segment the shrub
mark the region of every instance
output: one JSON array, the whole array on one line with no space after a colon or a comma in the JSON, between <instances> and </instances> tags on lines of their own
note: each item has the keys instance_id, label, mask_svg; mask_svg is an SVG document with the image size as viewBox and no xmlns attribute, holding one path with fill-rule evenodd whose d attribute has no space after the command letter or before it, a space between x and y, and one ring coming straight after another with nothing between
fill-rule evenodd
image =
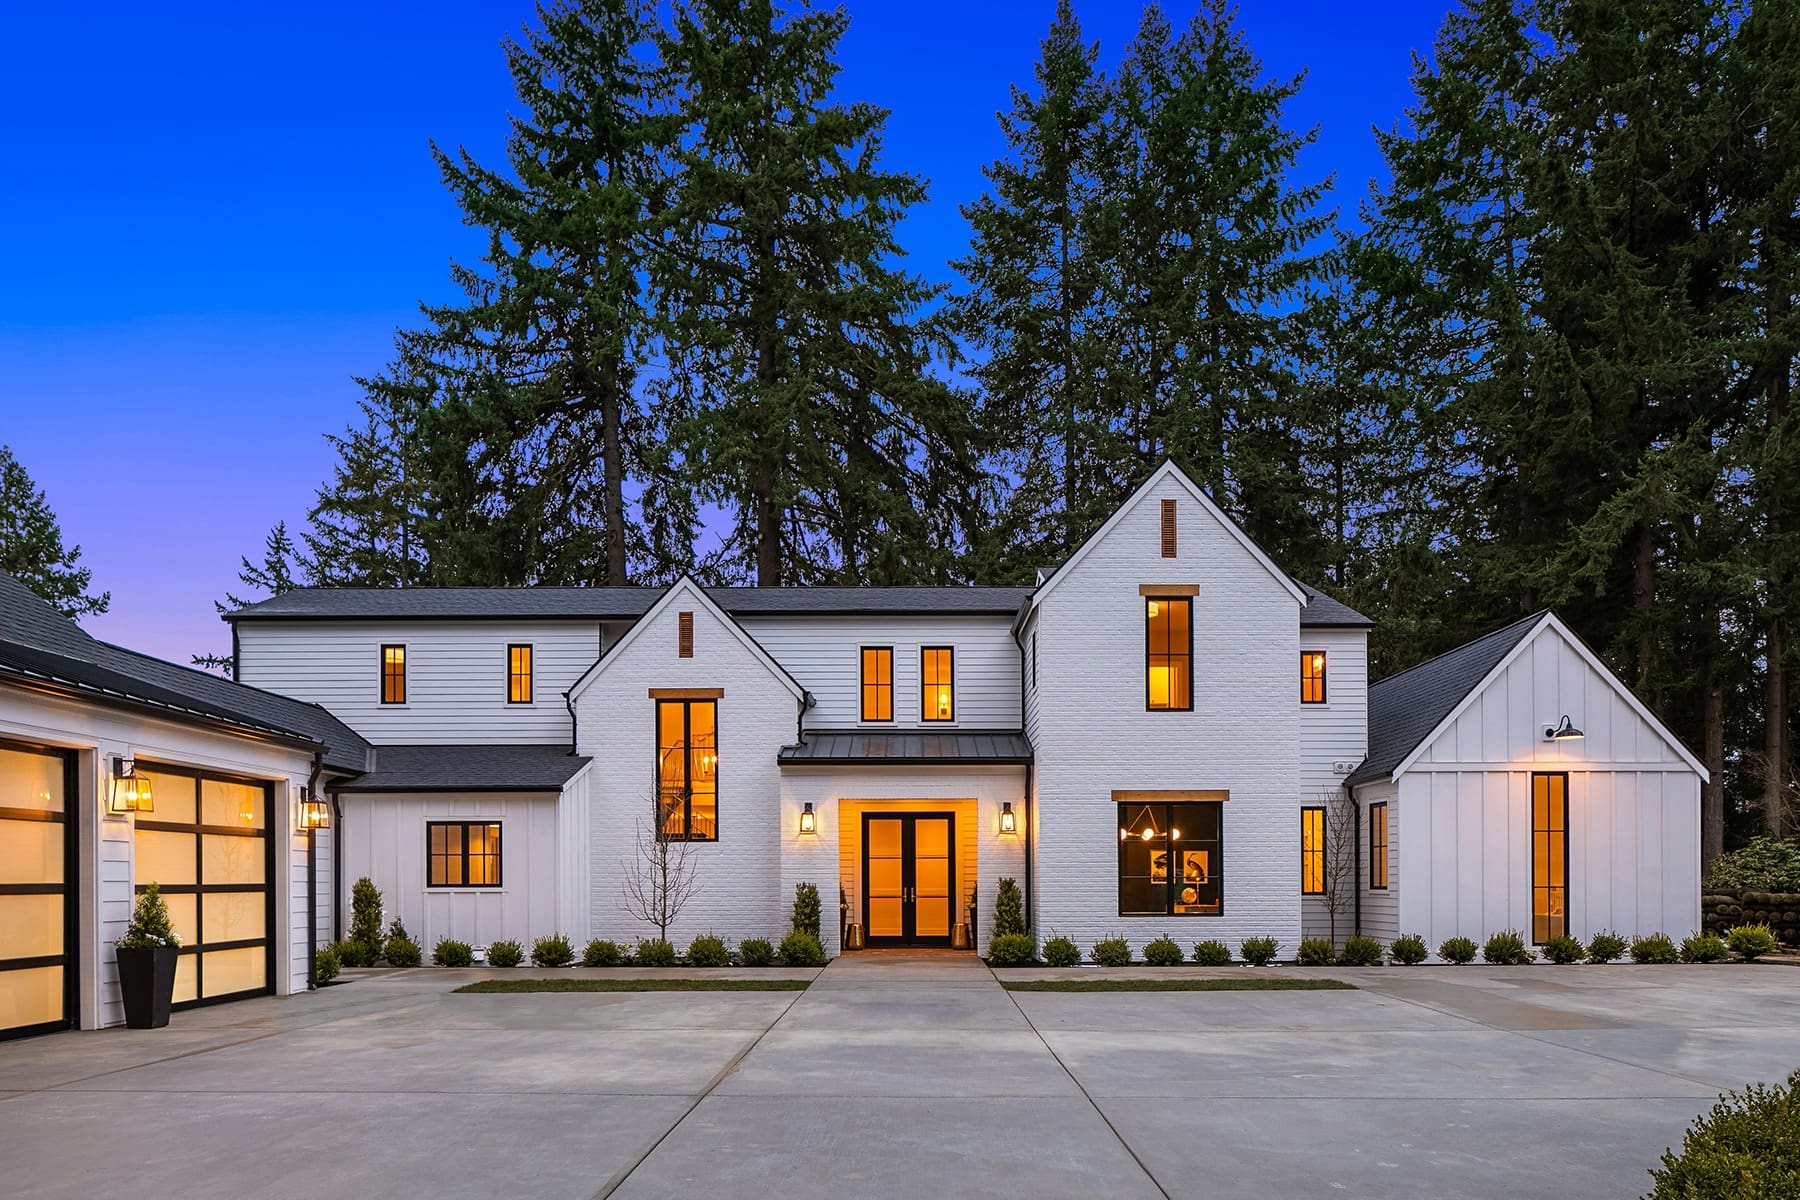
<instances>
[{"instance_id":1,"label":"shrub","mask_svg":"<svg viewBox=\"0 0 1800 1200\"><path fill-rule=\"evenodd\" d=\"M1617 960L1625 954L1629 947L1628 941L1616 933L1607 931L1594 934L1587 947L1587 958L1590 963L1603 964Z\"/></svg>"},{"instance_id":2,"label":"shrub","mask_svg":"<svg viewBox=\"0 0 1800 1200\"><path fill-rule=\"evenodd\" d=\"M381 920L383 908L381 892L367 875L356 880L352 890L352 915L351 926L347 940L355 948L356 966L372 966L382 953L383 943L381 931Z\"/></svg>"},{"instance_id":3,"label":"shrub","mask_svg":"<svg viewBox=\"0 0 1800 1200\"><path fill-rule=\"evenodd\" d=\"M473 950L467 943L446 938L440 940L433 949L432 959L435 964L445 967L467 967L473 964Z\"/></svg>"},{"instance_id":4,"label":"shrub","mask_svg":"<svg viewBox=\"0 0 1800 1200\"><path fill-rule=\"evenodd\" d=\"M1629 953L1634 963L1645 964L1658 964L1675 963L1680 958L1677 949L1671 940L1666 935L1659 932L1635 939L1631 944Z\"/></svg>"},{"instance_id":5,"label":"shrub","mask_svg":"<svg viewBox=\"0 0 1800 1200\"><path fill-rule=\"evenodd\" d=\"M1728 958L1730 952L1723 938L1712 932L1700 932L1685 938L1679 949L1679 959L1685 963L1710 963L1723 961Z\"/></svg>"},{"instance_id":6,"label":"shrub","mask_svg":"<svg viewBox=\"0 0 1800 1200\"><path fill-rule=\"evenodd\" d=\"M611 967L622 965L625 958L624 949L617 943L610 940L596 939L586 944L581 957L581 965L588 968Z\"/></svg>"},{"instance_id":7,"label":"shrub","mask_svg":"<svg viewBox=\"0 0 1800 1200\"><path fill-rule=\"evenodd\" d=\"M1068 967L1078 965L1081 957L1079 949L1071 939L1057 935L1045 942L1043 948L1043 957L1046 964L1052 967Z\"/></svg>"},{"instance_id":8,"label":"shrub","mask_svg":"<svg viewBox=\"0 0 1800 1200\"><path fill-rule=\"evenodd\" d=\"M542 968L568 967L574 960L574 953L570 942L566 935L560 933L541 936L534 940L529 957L533 965Z\"/></svg>"},{"instance_id":9,"label":"shrub","mask_svg":"<svg viewBox=\"0 0 1800 1200\"><path fill-rule=\"evenodd\" d=\"M408 935L400 919L396 918L392 923L388 936L383 946L382 954L390 966L400 968L420 967L422 960L422 949L418 943Z\"/></svg>"},{"instance_id":10,"label":"shrub","mask_svg":"<svg viewBox=\"0 0 1800 1200\"><path fill-rule=\"evenodd\" d=\"M686 954L686 960L689 965L699 967L723 967L731 964L731 953L724 940L712 935L698 935L691 943Z\"/></svg>"},{"instance_id":11,"label":"shrub","mask_svg":"<svg viewBox=\"0 0 1800 1200\"><path fill-rule=\"evenodd\" d=\"M792 931L809 934L816 943L820 938L821 903L817 887L810 883L797 884L795 898L792 909L791 925Z\"/></svg>"},{"instance_id":12,"label":"shrub","mask_svg":"<svg viewBox=\"0 0 1800 1200\"><path fill-rule=\"evenodd\" d=\"M803 930L796 929L783 938L779 948L779 956L784 965L792 967L819 967L826 965L826 957L821 944L816 936Z\"/></svg>"},{"instance_id":13,"label":"shrub","mask_svg":"<svg viewBox=\"0 0 1800 1200\"><path fill-rule=\"evenodd\" d=\"M1299 964L1305 966L1327 966L1332 964L1336 958L1335 948L1329 939L1317 937L1302 938L1295 958Z\"/></svg>"},{"instance_id":14,"label":"shrub","mask_svg":"<svg viewBox=\"0 0 1800 1200\"><path fill-rule=\"evenodd\" d=\"M1353 935L1346 940L1344 950L1339 959L1340 965L1363 967L1381 965L1383 954L1381 943L1376 938L1360 935Z\"/></svg>"},{"instance_id":15,"label":"shrub","mask_svg":"<svg viewBox=\"0 0 1800 1200\"><path fill-rule=\"evenodd\" d=\"M357 968L373 966L377 957L369 953L367 946L347 941L331 943L331 948L336 952L341 966Z\"/></svg>"},{"instance_id":16,"label":"shrub","mask_svg":"<svg viewBox=\"0 0 1800 1200\"><path fill-rule=\"evenodd\" d=\"M519 965L524 956L522 946L515 940L507 939L494 942L489 945L486 958L489 966L506 968Z\"/></svg>"},{"instance_id":17,"label":"shrub","mask_svg":"<svg viewBox=\"0 0 1800 1200\"><path fill-rule=\"evenodd\" d=\"M1706 889L1744 889L1774 892L1800 892L1800 843L1765 835L1753 839L1740 849L1721 854L1714 862L1706 878Z\"/></svg>"},{"instance_id":18,"label":"shrub","mask_svg":"<svg viewBox=\"0 0 1800 1200\"><path fill-rule=\"evenodd\" d=\"M1653 1188L1645 1200L1691 1200L1714 1197L1774 1197L1800 1194L1800 1071L1795 1071L1782 1086L1751 1085L1741 1093L1724 1094L1710 1112L1696 1119L1684 1137L1680 1153L1664 1151L1661 1169L1652 1168Z\"/></svg>"},{"instance_id":19,"label":"shrub","mask_svg":"<svg viewBox=\"0 0 1800 1200\"><path fill-rule=\"evenodd\" d=\"M1483 946L1482 955L1484 962L1495 965L1524 965L1535 961L1536 955L1527 945L1521 933L1516 930L1505 930L1491 935Z\"/></svg>"},{"instance_id":20,"label":"shrub","mask_svg":"<svg viewBox=\"0 0 1800 1200\"><path fill-rule=\"evenodd\" d=\"M1111 937L1096 941L1089 954L1090 961L1098 965L1110 967L1122 967L1130 964L1131 958L1129 943L1123 937Z\"/></svg>"},{"instance_id":21,"label":"shrub","mask_svg":"<svg viewBox=\"0 0 1800 1200\"><path fill-rule=\"evenodd\" d=\"M317 950L314 959L314 982L321 985L331 982L340 972L340 960L337 952L333 946L328 945Z\"/></svg>"},{"instance_id":22,"label":"shrub","mask_svg":"<svg viewBox=\"0 0 1800 1200\"><path fill-rule=\"evenodd\" d=\"M1179 965L1183 959L1183 953L1178 943L1164 935L1148 943L1144 950L1144 962L1152 966L1170 966Z\"/></svg>"},{"instance_id":23,"label":"shrub","mask_svg":"<svg viewBox=\"0 0 1800 1200\"><path fill-rule=\"evenodd\" d=\"M1447 939L1439 947L1439 956L1449 963L1460 965L1471 963L1479 950L1473 939L1459 936Z\"/></svg>"},{"instance_id":24,"label":"shrub","mask_svg":"<svg viewBox=\"0 0 1800 1200\"><path fill-rule=\"evenodd\" d=\"M1773 952L1777 946L1775 936L1767 925L1760 924L1733 927L1726 935L1727 947L1746 961L1752 961L1760 955Z\"/></svg>"},{"instance_id":25,"label":"shrub","mask_svg":"<svg viewBox=\"0 0 1800 1200\"><path fill-rule=\"evenodd\" d=\"M1578 940L1567 935L1561 935L1548 939L1543 945L1542 954L1547 962L1562 965L1578 963L1587 957L1588 951Z\"/></svg>"},{"instance_id":26,"label":"shrub","mask_svg":"<svg viewBox=\"0 0 1800 1200\"><path fill-rule=\"evenodd\" d=\"M1425 961L1429 954L1429 949L1420 934L1407 934L1399 937L1390 945L1388 953L1391 962L1400 965L1417 965Z\"/></svg>"},{"instance_id":27,"label":"shrub","mask_svg":"<svg viewBox=\"0 0 1800 1200\"><path fill-rule=\"evenodd\" d=\"M1003 878L999 880L995 903L993 933L996 937L1004 935L1025 933L1021 891L1013 878Z\"/></svg>"},{"instance_id":28,"label":"shrub","mask_svg":"<svg viewBox=\"0 0 1800 1200\"><path fill-rule=\"evenodd\" d=\"M766 967L773 964L775 956L775 947L765 938L752 938L740 943L739 956L742 965L749 967Z\"/></svg>"},{"instance_id":29,"label":"shrub","mask_svg":"<svg viewBox=\"0 0 1800 1200\"><path fill-rule=\"evenodd\" d=\"M117 949L138 949L180 947L180 936L173 928L171 914L156 882L151 882L137 899L133 914L125 933L117 942Z\"/></svg>"},{"instance_id":30,"label":"shrub","mask_svg":"<svg viewBox=\"0 0 1800 1200\"><path fill-rule=\"evenodd\" d=\"M676 954L674 948L668 941L659 939L646 939L638 943L633 956L633 964L640 967L671 967L676 965Z\"/></svg>"},{"instance_id":31,"label":"shrub","mask_svg":"<svg viewBox=\"0 0 1800 1200\"><path fill-rule=\"evenodd\" d=\"M1246 939L1241 944L1240 953L1244 961L1254 966L1263 966L1273 962L1280 947L1280 942L1276 938L1266 936Z\"/></svg>"},{"instance_id":32,"label":"shrub","mask_svg":"<svg viewBox=\"0 0 1800 1200\"><path fill-rule=\"evenodd\" d=\"M997 933L992 937L987 958L989 965L995 967L1013 967L1030 965L1036 961L1037 953L1036 941L1031 935L1021 932Z\"/></svg>"},{"instance_id":33,"label":"shrub","mask_svg":"<svg viewBox=\"0 0 1800 1200\"><path fill-rule=\"evenodd\" d=\"M1216 940L1206 940L1195 944L1192 955L1192 960L1196 965L1211 966L1227 966L1233 962L1229 947L1223 942Z\"/></svg>"}]
</instances>

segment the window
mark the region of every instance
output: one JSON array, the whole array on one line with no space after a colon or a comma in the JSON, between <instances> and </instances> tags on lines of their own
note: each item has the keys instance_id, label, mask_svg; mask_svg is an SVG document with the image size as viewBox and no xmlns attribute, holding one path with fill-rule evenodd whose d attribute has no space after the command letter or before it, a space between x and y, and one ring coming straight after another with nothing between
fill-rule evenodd
<instances>
[{"instance_id":1,"label":"window","mask_svg":"<svg viewBox=\"0 0 1800 1200\"><path fill-rule=\"evenodd\" d=\"M891 721L893 717L893 651L891 647L862 647L861 652L861 721Z\"/></svg>"},{"instance_id":2,"label":"window","mask_svg":"<svg viewBox=\"0 0 1800 1200\"><path fill-rule=\"evenodd\" d=\"M1147 652L1147 708L1151 710L1192 710L1191 684L1191 599L1186 597L1147 597L1146 602Z\"/></svg>"},{"instance_id":3,"label":"window","mask_svg":"<svg viewBox=\"0 0 1800 1200\"><path fill-rule=\"evenodd\" d=\"M1222 801L1177 803L1122 803L1117 806L1119 823L1119 912L1120 916L1221 914L1222 910Z\"/></svg>"},{"instance_id":4,"label":"window","mask_svg":"<svg viewBox=\"0 0 1800 1200\"><path fill-rule=\"evenodd\" d=\"M678 657L687 658L693 657L693 613L689 611L678 612Z\"/></svg>"},{"instance_id":5,"label":"window","mask_svg":"<svg viewBox=\"0 0 1800 1200\"><path fill-rule=\"evenodd\" d=\"M1539 944L1567 933L1567 894L1569 881L1567 776L1562 774L1533 774L1532 779L1533 803L1532 854L1533 942Z\"/></svg>"},{"instance_id":6,"label":"window","mask_svg":"<svg viewBox=\"0 0 1800 1200\"><path fill-rule=\"evenodd\" d=\"M402 704L406 702L406 646L397 644L389 644L381 646L381 704Z\"/></svg>"},{"instance_id":7,"label":"window","mask_svg":"<svg viewBox=\"0 0 1800 1200\"><path fill-rule=\"evenodd\" d=\"M711 841L717 839L717 731L716 700L665 699L656 701L658 736L658 776L660 781L663 835L670 839Z\"/></svg>"},{"instance_id":8,"label":"window","mask_svg":"<svg viewBox=\"0 0 1800 1200\"><path fill-rule=\"evenodd\" d=\"M501 883L501 827L499 823L471 822L427 822L428 887L498 887Z\"/></svg>"},{"instance_id":9,"label":"window","mask_svg":"<svg viewBox=\"0 0 1800 1200\"><path fill-rule=\"evenodd\" d=\"M954 684L953 649L949 647L924 647L921 653L922 721L950 721L954 719Z\"/></svg>"},{"instance_id":10,"label":"window","mask_svg":"<svg viewBox=\"0 0 1800 1200\"><path fill-rule=\"evenodd\" d=\"M1326 671L1327 657L1325 651L1302 651L1301 656L1301 702L1309 704L1324 704L1327 698L1326 683Z\"/></svg>"},{"instance_id":11,"label":"window","mask_svg":"<svg viewBox=\"0 0 1800 1200\"><path fill-rule=\"evenodd\" d=\"M1038 685L1038 636L1035 630L1030 638L1030 650L1031 666L1030 673L1031 685L1035 690Z\"/></svg>"},{"instance_id":12,"label":"window","mask_svg":"<svg viewBox=\"0 0 1800 1200\"><path fill-rule=\"evenodd\" d=\"M1177 557L1176 527L1176 500L1166 499L1161 502L1161 556L1167 558Z\"/></svg>"},{"instance_id":13,"label":"window","mask_svg":"<svg viewBox=\"0 0 1800 1200\"><path fill-rule=\"evenodd\" d=\"M1301 858L1302 884L1301 891L1303 895L1323 895L1325 891L1326 869L1326 811L1324 807L1303 807L1301 811Z\"/></svg>"},{"instance_id":14,"label":"window","mask_svg":"<svg viewBox=\"0 0 1800 1200\"><path fill-rule=\"evenodd\" d=\"M1370 872L1369 885L1372 889L1386 889L1388 884L1388 804L1384 802L1370 805L1369 816Z\"/></svg>"},{"instance_id":15,"label":"window","mask_svg":"<svg viewBox=\"0 0 1800 1200\"><path fill-rule=\"evenodd\" d=\"M509 704L530 704L533 700L533 647L528 644L514 644L508 646L507 665L508 674L507 697Z\"/></svg>"}]
</instances>

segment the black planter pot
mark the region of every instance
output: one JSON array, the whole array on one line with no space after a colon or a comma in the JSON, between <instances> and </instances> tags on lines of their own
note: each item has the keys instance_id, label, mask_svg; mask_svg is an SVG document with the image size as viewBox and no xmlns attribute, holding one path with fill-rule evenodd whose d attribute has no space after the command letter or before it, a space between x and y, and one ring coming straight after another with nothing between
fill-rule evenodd
<instances>
[{"instance_id":1,"label":"black planter pot","mask_svg":"<svg viewBox=\"0 0 1800 1200\"><path fill-rule=\"evenodd\" d=\"M153 947L137 949L116 948L119 979L127 1027L136 1029L161 1028L169 1023L173 988L179 950L173 947Z\"/></svg>"}]
</instances>

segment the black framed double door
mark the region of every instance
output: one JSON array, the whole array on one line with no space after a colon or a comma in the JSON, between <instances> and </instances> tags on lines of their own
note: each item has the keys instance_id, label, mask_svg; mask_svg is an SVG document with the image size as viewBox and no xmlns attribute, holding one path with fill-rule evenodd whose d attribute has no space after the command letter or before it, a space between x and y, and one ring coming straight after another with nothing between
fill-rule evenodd
<instances>
[{"instance_id":1,"label":"black framed double door","mask_svg":"<svg viewBox=\"0 0 1800 1200\"><path fill-rule=\"evenodd\" d=\"M949 946L954 922L955 872L955 815L947 812L893 813L863 813L863 907L867 946Z\"/></svg>"}]
</instances>

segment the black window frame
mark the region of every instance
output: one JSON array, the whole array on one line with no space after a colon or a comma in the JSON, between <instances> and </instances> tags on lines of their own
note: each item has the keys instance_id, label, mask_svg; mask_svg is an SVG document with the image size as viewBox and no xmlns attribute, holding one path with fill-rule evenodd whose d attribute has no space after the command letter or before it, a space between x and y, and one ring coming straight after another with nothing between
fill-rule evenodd
<instances>
[{"instance_id":1,"label":"black window frame","mask_svg":"<svg viewBox=\"0 0 1800 1200\"><path fill-rule=\"evenodd\" d=\"M1144 662L1145 712L1192 712L1194 707L1195 679L1193 665L1193 595L1144 595L1140 597L1143 605L1145 658ZM1151 603L1166 604L1180 603L1186 607L1186 646L1180 654L1167 650L1159 655L1152 646L1152 617L1148 609ZM1151 684L1151 670L1158 656L1168 661L1169 668L1173 671L1173 661L1179 657L1185 665L1186 675L1185 704L1154 706ZM1171 680L1170 692L1172 697L1174 690Z\"/></svg>"},{"instance_id":2,"label":"black window frame","mask_svg":"<svg viewBox=\"0 0 1800 1200\"><path fill-rule=\"evenodd\" d=\"M1562 856L1563 868L1560 884L1563 911L1561 915L1562 935L1567 935L1569 922L1570 868L1570 811L1569 774L1565 772L1531 772L1531 785L1533 790L1531 825L1532 832L1531 895L1532 945L1541 945L1551 937L1559 934L1550 927L1554 918L1546 908L1545 923L1546 939L1536 938L1537 912L1537 898L1540 890L1550 892L1557 890L1558 885L1553 883L1540 888L1537 883L1537 839L1540 832L1536 819L1536 790L1538 778L1561 780L1561 831L1541 830L1546 835L1560 832L1562 843Z\"/></svg>"},{"instance_id":3,"label":"black window frame","mask_svg":"<svg viewBox=\"0 0 1800 1200\"><path fill-rule=\"evenodd\" d=\"M895 655L893 645L868 645L859 647L859 687L858 700L859 722L864 723L892 724L896 719L895 704ZM867 657L871 652L887 655L888 682L884 685L878 683L871 685L867 677L868 664ZM878 693L882 687L886 687L888 717L870 717L867 710L868 690L873 685Z\"/></svg>"},{"instance_id":4,"label":"black window frame","mask_svg":"<svg viewBox=\"0 0 1800 1200\"><path fill-rule=\"evenodd\" d=\"M535 700L535 654L534 643L508 643L506 651L506 702L510 705L532 705ZM521 650L525 652L526 667L522 674L514 669L514 653ZM515 698L513 683L520 678L524 680L525 697L521 699Z\"/></svg>"},{"instance_id":5,"label":"black window frame","mask_svg":"<svg viewBox=\"0 0 1800 1200\"><path fill-rule=\"evenodd\" d=\"M1217 878L1219 901L1215 910L1176 912L1175 871L1167 870L1164 883L1166 903L1164 912L1127 911L1124 901L1126 874L1126 845L1131 839L1121 836L1118 842L1118 856L1116 874L1117 914L1121 919L1142 918L1158 919L1163 918L1222 917L1226 912L1223 867L1226 842L1224 816L1226 800L1115 801L1115 812L1120 828L1128 827L1130 814L1149 808L1156 811L1153 820L1160 820L1165 830L1175 826L1173 811L1182 807L1210 805L1217 809L1217 862L1208 866L1209 879Z\"/></svg>"},{"instance_id":6,"label":"black window frame","mask_svg":"<svg viewBox=\"0 0 1800 1200\"><path fill-rule=\"evenodd\" d=\"M720 841L721 823L720 779L716 766L712 793L714 805L713 831L710 837L693 833L692 739L692 710L695 705L711 705L713 710L714 751L717 756L720 737L720 716L718 699L714 697L657 697L652 701L653 743L655 750L655 780L659 791L657 812L661 813L662 763L662 705L677 705L683 708L683 737L684 754L682 834L668 834L659 827L654 833L659 840L707 843Z\"/></svg>"},{"instance_id":7,"label":"black window frame","mask_svg":"<svg viewBox=\"0 0 1800 1200\"><path fill-rule=\"evenodd\" d=\"M383 643L380 647L378 661L378 690L380 703L384 705L405 705L408 701L408 683L407 679L408 657L406 643ZM391 675L388 668L388 654L390 650L399 650L399 671ZM388 685L390 678L398 679L398 699L390 699Z\"/></svg>"},{"instance_id":8,"label":"black window frame","mask_svg":"<svg viewBox=\"0 0 1800 1200\"><path fill-rule=\"evenodd\" d=\"M1302 704L1315 705L1329 704L1328 670L1328 652L1320 649L1304 649L1300 652L1301 662L1301 678L1300 699ZM1315 700L1306 695L1309 678L1307 672L1308 660L1315 655L1319 658L1319 670L1317 678L1319 695Z\"/></svg>"},{"instance_id":9,"label":"black window frame","mask_svg":"<svg viewBox=\"0 0 1800 1200\"><path fill-rule=\"evenodd\" d=\"M1387 890L1389 883L1388 849L1389 845L1388 802L1384 801L1369 804L1369 842L1370 858L1369 889L1377 891ZM1380 840L1377 842L1377 821L1374 815L1378 809L1381 814L1379 825Z\"/></svg>"},{"instance_id":10,"label":"black window frame","mask_svg":"<svg viewBox=\"0 0 1800 1200\"><path fill-rule=\"evenodd\" d=\"M955 648L951 645L921 645L920 650L920 719L922 723L949 724L956 722L957 698L955 659ZM948 659L950 700L950 715L943 717L930 715L928 689L931 685L927 683L925 670L926 656L936 652L944 652Z\"/></svg>"},{"instance_id":11,"label":"black window frame","mask_svg":"<svg viewBox=\"0 0 1800 1200\"><path fill-rule=\"evenodd\" d=\"M504 870L502 820L427 820L425 832L426 870L426 885L428 889L496 889L503 886ZM469 883L469 845L468 830L471 826L492 829L493 858L495 866L492 883ZM432 849L432 831L437 828L460 827L460 855L435 855ZM432 878L433 859L439 857L460 863L461 882L433 883ZM477 857L491 857L485 854Z\"/></svg>"},{"instance_id":12,"label":"black window frame","mask_svg":"<svg viewBox=\"0 0 1800 1200\"><path fill-rule=\"evenodd\" d=\"M1329 815L1325 805L1310 805L1301 807L1301 895L1306 896L1321 896L1325 895L1328 867L1328 832ZM1308 849L1306 840L1308 815L1318 813L1319 842L1316 851ZM1316 855L1318 862L1318 886L1314 888L1307 887L1307 859Z\"/></svg>"}]
</instances>

